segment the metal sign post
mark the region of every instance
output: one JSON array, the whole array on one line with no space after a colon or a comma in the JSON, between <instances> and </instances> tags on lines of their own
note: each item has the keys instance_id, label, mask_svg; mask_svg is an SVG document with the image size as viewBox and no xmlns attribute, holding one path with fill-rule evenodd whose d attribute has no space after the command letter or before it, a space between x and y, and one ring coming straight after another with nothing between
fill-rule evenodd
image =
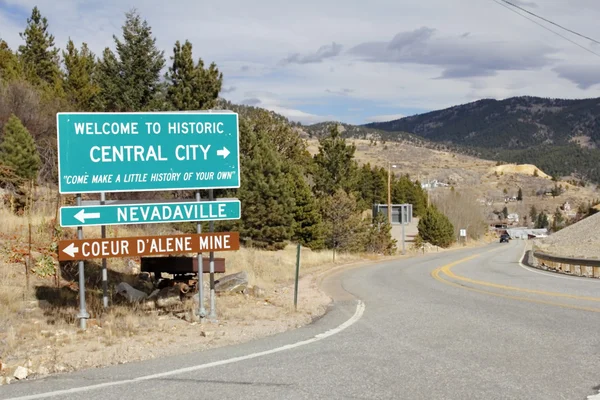
<instances>
[{"instance_id":1,"label":"metal sign post","mask_svg":"<svg viewBox=\"0 0 600 400\"><path fill-rule=\"evenodd\" d=\"M85 331L86 327L86 320L90 317L86 310L85 287L85 278L84 261L80 260L78 264L79 278L79 285L80 307L80 311L77 317L79 318L80 322L80 328ZM79 240L83 239L83 229L81 226L77 228L77 235ZM77 194L76 200L78 205L82 204L81 203L81 195Z\"/></svg>"},{"instance_id":2,"label":"metal sign post","mask_svg":"<svg viewBox=\"0 0 600 400\"><path fill-rule=\"evenodd\" d=\"M215 285L214 278L215 269L214 260L214 250L209 253L209 268L210 280L210 312L209 317L212 321L216 321L217 316L216 313ZM214 232L214 221L209 221L209 229L211 233ZM209 189L209 201L214 201L213 189Z\"/></svg>"},{"instance_id":3,"label":"metal sign post","mask_svg":"<svg viewBox=\"0 0 600 400\"><path fill-rule=\"evenodd\" d=\"M57 113L58 183L60 194L77 194L77 206L60 208L60 225L64 227L77 227L77 240L64 240L59 242L58 261L74 260L79 262L80 311L78 315L82 329L86 328L85 280L83 259L102 258L103 305L108 308L108 285L107 258L196 253L199 276L199 317L205 318L202 253L210 250L211 317L216 316L214 289L215 258L214 251L239 250L239 233L214 233L214 221L241 218L241 205L238 199L214 199L212 189L240 188L239 117L234 111L210 111L181 112L89 112ZM128 238L106 238L106 225L147 224L187 221L197 223L197 233L188 235L149 236ZM195 201L138 202L134 201L106 201L105 193L117 192L172 191L193 190L197 193ZM101 226L101 239L83 239L83 226ZM81 193L100 193L100 202L89 201L82 207ZM210 221L211 233L202 234L202 221ZM210 190L210 201L201 201L200 190Z\"/></svg>"},{"instance_id":4,"label":"metal sign post","mask_svg":"<svg viewBox=\"0 0 600 400\"><path fill-rule=\"evenodd\" d=\"M199 305L198 314L200 321L206 316L206 310L204 306L204 292L203 275L203 271L201 267L203 262L202 257L202 253L198 251L197 255L198 269L198 287ZM202 228L201 221L197 221L197 233L200 234L202 233ZM201 196L200 191L196 191L196 201L199 202L201 201Z\"/></svg>"},{"instance_id":5,"label":"metal sign post","mask_svg":"<svg viewBox=\"0 0 600 400\"><path fill-rule=\"evenodd\" d=\"M107 263L107 259L103 257L102 262L102 276L103 298L103 307L108 309L108 282ZM103 239L106 238L106 226L102 224L101 229L101 236ZM104 205L105 201L105 194L103 191L101 194L101 204ZM62 208L61 210L61 220L62 218Z\"/></svg>"}]
</instances>

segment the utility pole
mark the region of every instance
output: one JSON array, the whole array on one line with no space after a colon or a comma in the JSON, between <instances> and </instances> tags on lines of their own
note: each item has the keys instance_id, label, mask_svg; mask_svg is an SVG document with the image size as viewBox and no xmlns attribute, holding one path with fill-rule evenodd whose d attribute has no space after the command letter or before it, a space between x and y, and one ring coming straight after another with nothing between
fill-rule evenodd
<instances>
[{"instance_id":1,"label":"utility pole","mask_svg":"<svg viewBox=\"0 0 600 400\"><path fill-rule=\"evenodd\" d=\"M391 162L388 161L388 186L387 190L388 216L388 221L391 225L392 224L392 220L391 215L392 215L391 202Z\"/></svg>"}]
</instances>

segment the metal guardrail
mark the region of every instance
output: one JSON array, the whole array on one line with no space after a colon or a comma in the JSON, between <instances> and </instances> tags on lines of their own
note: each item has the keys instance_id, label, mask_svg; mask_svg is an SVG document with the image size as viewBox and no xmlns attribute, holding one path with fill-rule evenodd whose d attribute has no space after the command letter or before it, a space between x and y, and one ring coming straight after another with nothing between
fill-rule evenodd
<instances>
[{"instance_id":1,"label":"metal guardrail","mask_svg":"<svg viewBox=\"0 0 600 400\"><path fill-rule=\"evenodd\" d=\"M529 265L535 268L552 271L565 274L594 278L600 278L600 259L575 258L569 257L564 257L547 254L536 250L531 250L527 252L537 261L536 265ZM525 256L527 260L529 257Z\"/></svg>"}]
</instances>

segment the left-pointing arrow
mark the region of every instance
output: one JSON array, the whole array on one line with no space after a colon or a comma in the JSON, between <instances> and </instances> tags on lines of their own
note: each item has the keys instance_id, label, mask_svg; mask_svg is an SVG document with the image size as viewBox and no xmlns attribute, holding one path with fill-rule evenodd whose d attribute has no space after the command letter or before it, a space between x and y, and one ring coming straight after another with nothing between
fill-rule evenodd
<instances>
[{"instance_id":1,"label":"left-pointing arrow","mask_svg":"<svg viewBox=\"0 0 600 400\"><path fill-rule=\"evenodd\" d=\"M85 212L84 208L77 213L73 217L82 223L85 223L86 219L96 219L100 218L100 213L85 213Z\"/></svg>"},{"instance_id":2,"label":"left-pointing arrow","mask_svg":"<svg viewBox=\"0 0 600 400\"><path fill-rule=\"evenodd\" d=\"M76 253L80 252L79 251L79 248L74 246L76 245L73 243L69 244L65 249L64 247L63 252L71 257L74 257Z\"/></svg>"}]
</instances>

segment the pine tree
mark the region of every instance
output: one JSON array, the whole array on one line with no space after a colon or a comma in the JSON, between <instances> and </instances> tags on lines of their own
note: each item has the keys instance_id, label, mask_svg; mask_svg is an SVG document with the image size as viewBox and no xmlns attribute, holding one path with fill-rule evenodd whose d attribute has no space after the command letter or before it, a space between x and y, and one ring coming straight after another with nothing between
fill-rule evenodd
<instances>
[{"instance_id":1,"label":"pine tree","mask_svg":"<svg viewBox=\"0 0 600 400\"><path fill-rule=\"evenodd\" d=\"M252 246L269 250L276 250L284 248L287 241L291 238L294 219L293 213L295 205L292 193L292 187L293 183L290 175L285 173L285 166L280 157L263 137L256 140L252 154L246 154L244 165L242 169L242 184L238 192L238 197L243 205L240 226L240 235L243 240L250 239Z\"/></svg>"},{"instance_id":2,"label":"pine tree","mask_svg":"<svg viewBox=\"0 0 600 400\"><path fill-rule=\"evenodd\" d=\"M420 238L424 241L440 247L449 247L454 241L454 227L447 217L433 206L430 206L425 213L420 219L418 225L418 230Z\"/></svg>"},{"instance_id":3,"label":"pine tree","mask_svg":"<svg viewBox=\"0 0 600 400\"><path fill-rule=\"evenodd\" d=\"M48 22L46 18L42 16L37 6L33 8L31 15L27 20L27 26L24 32L20 33L20 37L26 42L19 47L19 52L24 64L29 80L33 83L44 83L55 86L60 76L58 49L54 47L54 36L48 32Z\"/></svg>"},{"instance_id":4,"label":"pine tree","mask_svg":"<svg viewBox=\"0 0 600 400\"><path fill-rule=\"evenodd\" d=\"M187 110L202 109L197 106L196 94L195 90L198 84L198 75L197 70L194 64L192 53L192 45L187 39L182 47L178 40L174 45L173 56L171 56L172 64L168 72L165 76L169 84L167 91L167 99L171 104L175 110Z\"/></svg>"},{"instance_id":5,"label":"pine tree","mask_svg":"<svg viewBox=\"0 0 600 400\"><path fill-rule=\"evenodd\" d=\"M553 216L552 229L555 232L561 229L564 223L564 218L560 209L560 208L557 207Z\"/></svg>"},{"instance_id":6,"label":"pine tree","mask_svg":"<svg viewBox=\"0 0 600 400\"><path fill-rule=\"evenodd\" d=\"M319 153L314 156L315 169L314 170L314 190L319 195L332 195L341 189L347 192L352 192L356 186L357 170L358 168L353 156L357 148L353 145L348 145L345 140L340 134L335 124L330 130L330 135L319 139Z\"/></svg>"},{"instance_id":7,"label":"pine tree","mask_svg":"<svg viewBox=\"0 0 600 400\"><path fill-rule=\"evenodd\" d=\"M165 64L164 54L156 46L156 39L152 37L152 31L147 21L143 21L137 12L134 10L126 13L126 20L122 28L123 37L122 41L113 35L116 45L117 56L108 48L104 49L103 57L98 66L98 83L101 89L101 94L98 105L105 111L122 112L149 111L155 103L156 97L160 92L160 73Z\"/></svg>"},{"instance_id":8,"label":"pine tree","mask_svg":"<svg viewBox=\"0 0 600 400\"><path fill-rule=\"evenodd\" d=\"M522 201L523 199L523 193L521 188L518 189L517 199L518 201Z\"/></svg>"},{"instance_id":9,"label":"pine tree","mask_svg":"<svg viewBox=\"0 0 600 400\"><path fill-rule=\"evenodd\" d=\"M396 252L397 248L396 249L397 240L393 239L391 235L391 224L387 221L387 217L380 213L374 217L374 219L367 236L366 251L372 253L387 255L392 255Z\"/></svg>"},{"instance_id":10,"label":"pine tree","mask_svg":"<svg viewBox=\"0 0 600 400\"><path fill-rule=\"evenodd\" d=\"M322 249L325 245L324 240L324 227L318 204L309 187L304 178L298 173L294 174L293 196L295 200L294 215L294 222L292 240L314 250Z\"/></svg>"},{"instance_id":11,"label":"pine tree","mask_svg":"<svg viewBox=\"0 0 600 400\"><path fill-rule=\"evenodd\" d=\"M33 138L25 127L15 115L12 113L4 127L4 134L2 143L0 145L0 162L5 165L13 168L16 174L25 179L34 179L37 175L41 162Z\"/></svg>"},{"instance_id":12,"label":"pine tree","mask_svg":"<svg viewBox=\"0 0 600 400\"><path fill-rule=\"evenodd\" d=\"M175 44L171 58L172 63L165 77L168 83L167 94L167 100L174 110L201 110L214 108L222 87L223 75L218 69L215 63L211 63L208 68L204 68L204 63L201 57L195 65L192 54L192 45L187 39L183 45L178 40Z\"/></svg>"},{"instance_id":13,"label":"pine tree","mask_svg":"<svg viewBox=\"0 0 600 400\"><path fill-rule=\"evenodd\" d=\"M96 63L94 54L89 49L86 43L83 43L80 52L75 46L72 40L68 40L66 51L63 51L63 57L66 71L65 76L64 88L68 99L75 107L78 111L90 111L99 92L99 88L95 80Z\"/></svg>"},{"instance_id":14,"label":"pine tree","mask_svg":"<svg viewBox=\"0 0 600 400\"><path fill-rule=\"evenodd\" d=\"M533 222L534 224L537 219L538 215L537 210L535 206L536 205L532 205L530 209L529 215L532 222Z\"/></svg>"},{"instance_id":15,"label":"pine tree","mask_svg":"<svg viewBox=\"0 0 600 400\"><path fill-rule=\"evenodd\" d=\"M535 223L535 228L538 229L543 229L548 228L549 224L548 216L547 216L543 211L538 214L537 219Z\"/></svg>"},{"instance_id":16,"label":"pine tree","mask_svg":"<svg viewBox=\"0 0 600 400\"><path fill-rule=\"evenodd\" d=\"M368 226L362 218L355 197L351 194L347 194L344 190L340 188L331 196L327 196L322 199L321 207L325 228L326 245L335 251L348 252L359 252L365 250L369 231Z\"/></svg>"},{"instance_id":17,"label":"pine tree","mask_svg":"<svg viewBox=\"0 0 600 400\"><path fill-rule=\"evenodd\" d=\"M22 66L16 54L12 51L8 45L4 40L0 39L0 81L4 81L6 82L14 80L22 76L23 72L22 70Z\"/></svg>"}]
</instances>

